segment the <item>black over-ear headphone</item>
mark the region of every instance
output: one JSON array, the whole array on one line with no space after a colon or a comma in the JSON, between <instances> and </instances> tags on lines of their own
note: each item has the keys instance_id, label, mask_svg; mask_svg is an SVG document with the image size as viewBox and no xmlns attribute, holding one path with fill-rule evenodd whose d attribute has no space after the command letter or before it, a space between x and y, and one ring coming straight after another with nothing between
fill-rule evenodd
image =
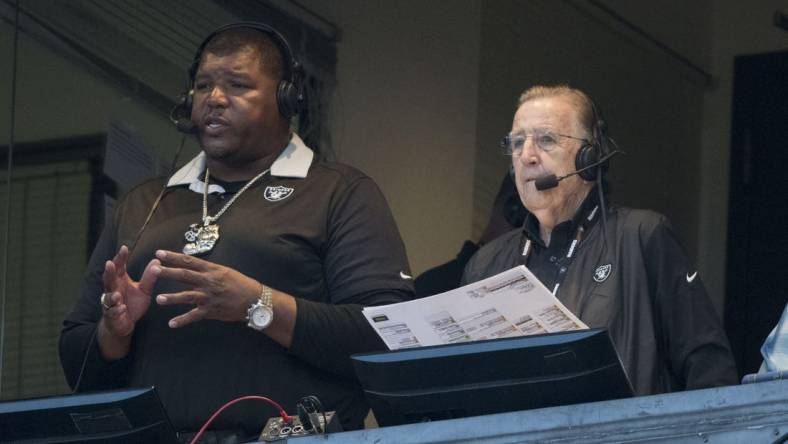
<instances>
[{"instance_id":1,"label":"black over-ear headphone","mask_svg":"<svg viewBox=\"0 0 788 444\"><path fill-rule=\"evenodd\" d=\"M238 22L225 25L215 30L206 37L199 46L188 71L189 79L189 88L188 92L180 94L176 105L170 113L170 118L178 130L185 133L193 133L196 129L191 119L191 112L193 101L193 87L195 78L205 47L215 36L227 30L239 28L247 28L259 31L270 37L278 47L282 55L285 73L277 88L276 95L278 110L284 118L289 119L298 114L305 107L305 96L302 86L302 68L301 64L294 54L290 45L283 35L268 25L255 22Z\"/></svg>"},{"instance_id":2,"label":"black over-ear headphone","mask_svg":"<svg viewBox=\"0 0 788 444\"><path fill-rule=\"evenodd\" d=\"M603 174L607 167L607 162L593 168L587 168L611 153L610 145L611 140L607 132L607 126L599 110L593 100L589 99L593 116L592 137L591 142L581 147L576 154L575 163L575 169L579 171L578 175L583 179L587 181L595 181L601 169Z\"/></svg>"}]
</instances>

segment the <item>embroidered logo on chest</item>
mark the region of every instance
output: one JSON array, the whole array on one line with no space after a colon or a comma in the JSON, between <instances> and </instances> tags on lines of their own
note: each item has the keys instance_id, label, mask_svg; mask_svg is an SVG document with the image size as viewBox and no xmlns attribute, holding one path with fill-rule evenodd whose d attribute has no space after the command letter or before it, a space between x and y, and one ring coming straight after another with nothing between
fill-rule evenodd
<instances>
[{"instance_id":1,"label":"embroidered logo on chest","mask_svg":"<svg viewBox=\"0 0 788 444\"><path fill-rule=\"evenodd\" d=\"M612 268L612 264L607 264L599 266L595 269L593 278L596 282L600 283L604 282L609 276L611 272Z\"/></svg>"},{"instance_id":2,"label":"embroidered logo on chest","mask_svg":"<svg viewBox=\"0 0 788 444\"><path fill-rule=\"evenodd\" d=\"M293 192L295 188L291 188L282 186L267 186L264 192L265 199L272 202L276 202L285 199L290 196Z\"/></svg>"}]
</instances>

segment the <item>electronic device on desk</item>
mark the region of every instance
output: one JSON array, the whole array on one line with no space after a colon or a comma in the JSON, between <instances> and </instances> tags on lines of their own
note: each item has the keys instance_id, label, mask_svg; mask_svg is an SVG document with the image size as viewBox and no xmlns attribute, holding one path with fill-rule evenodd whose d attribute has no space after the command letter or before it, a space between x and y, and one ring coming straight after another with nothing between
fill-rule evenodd
<instances>
[{"instance_id":1,"label":"electronic device on desk","mask_svg":"<svg viewBox=\"0 0 788 444\"><path fill-rule=\"evenodd\" d=\"M358 377L379 425L384 426L463 417L630 397L634 392L606 329L590 329L558 333L452 344L354 355L352 359Z\"/></svg>"},{"instance_id":2,"label":"electronic device on desk","mask_svg":"<svg viewBox=\"0 0 788 444\"><path fill-rule=\"evenodd\" d=\"M297 415L293 416L289 415L289 422L280 416L269 418L259 437L259 441L270 442L316 434L334 433L343 431L334 411L325 412L322 404L316 396L306 396L298 401L296 405Z\"/></svg>"},{"instance_id":3,"label":"electronic device on desk","mask_svg":"<svg viewBox=\"0 0 788 444\"><path fill-rule=\"evenodd\" d=\"M0 403L0 442L39 443L136 443L147 442L180 444L175 432L153 387L30 399Z\"/></svg>"},{"instance_id":4,"label":"electronic device on desk","mask_svg":"<svg viewBox=\"0 0 788 444\"><path fill-rule=\"evenodd\" d=\"M267 442L273 442L285 439L317 434L334 433L342 431L338 419L335 419L335 412L332 411L316 416L313 421L308 422L304 422L297 416L293 417L292 421L287 425L281 417L273 417L269 419L259 437L260 441ZM317 427L311 425L314 421Z\"/></svg>"}]
</instances>

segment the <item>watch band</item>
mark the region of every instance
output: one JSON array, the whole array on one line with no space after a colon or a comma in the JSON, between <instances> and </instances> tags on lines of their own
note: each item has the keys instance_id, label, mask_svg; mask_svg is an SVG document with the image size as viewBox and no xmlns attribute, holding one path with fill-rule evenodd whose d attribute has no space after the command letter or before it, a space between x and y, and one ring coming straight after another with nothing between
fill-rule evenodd
<instances>
[{"instance_id":1,"label":"watch band","mask_svg":"<svg viewBox=\"0 0 788 444\"><path fill-rule=\"evenodd\" d=\"M260 297L249 306L247 310L247 324L250 328L261 331L268 327L271 323L273 319L273 308L272 295L273 291L271 288L261 284L262 287Z\"/></svg>"},{"instance_id":2,"label":"watch band","mask_svg":"<svg viewBox=\"0 0 788 444\"><path fill-rule=\"evenodd\" d=\"M272 300L272 296L273 292L271 288L261 283L262 288L260 297L259 302L266 307L273 308Z\"/></svg>"}]
</instances>

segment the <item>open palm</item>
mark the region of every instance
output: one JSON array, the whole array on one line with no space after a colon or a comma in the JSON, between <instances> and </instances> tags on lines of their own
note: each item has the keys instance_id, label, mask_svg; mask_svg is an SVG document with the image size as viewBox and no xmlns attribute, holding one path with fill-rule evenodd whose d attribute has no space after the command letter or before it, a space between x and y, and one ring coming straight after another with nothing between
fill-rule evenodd
<instances>
[{"instance_id":1,"label":"open palm","mask_svg":"<svg viewBox=\"0 0 788 444\"><path fill-rule=\"evenodd\" d=\"M127 264L129 253L127 247L122 246L118 253L112 260L105 263L105 269L103 275L104 291L111 294L112 307L105 311L106 325L111 334L121 337L127 337L133 333L135 324L146 312L151 304L152 292L157 276L153 267L160 265L157 259L152 260L146 267L140 281L133 281L127 272Z\"/></svg>"}]
</instances>

